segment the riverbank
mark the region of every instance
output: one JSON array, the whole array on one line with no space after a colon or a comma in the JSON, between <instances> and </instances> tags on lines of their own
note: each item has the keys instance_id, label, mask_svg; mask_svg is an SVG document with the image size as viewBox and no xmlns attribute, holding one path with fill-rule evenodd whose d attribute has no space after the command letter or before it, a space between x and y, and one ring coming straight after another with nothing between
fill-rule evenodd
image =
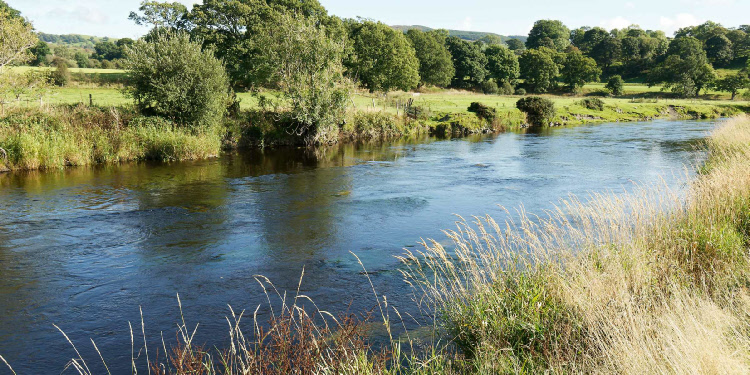
<instances>
[{"instance_id":1,"label":"riverbank","mask_svg":"<svg viewBox=\"0 0 750 375\"><path fill-rule=\"evenodd\" d=\"M36 105L7 108L0 120L0 171L47 169L148 160L171 161L204 159L218 156L224 150L304 145L304 139L289 132L289 124L282 113L264 112L258 109L240 110L216 128L198 131L178 127L166 120L139 116L131 107L115 107L57 104L40 107ZM398 94L378 99L370 98L371 106L360 105L364 101L360 97L349 111L338 135L339 142L397 138L416 135L461 136L520 130L526 126L525 116L514 107L519 97L506 97L459 92L432 95ZM556 103L557 113L551 125L560 126L590 123L642 121L662 118L677 119L707 119L732 116L750 110L749 106L740 102L642 99L638 100L603 99L604 107L589 109L581 98L549 96ZM495 109L494 119L481 118L467 109L476 101ZM409 99L412 104L407 110Z\"/></svg>"}]
</instances>

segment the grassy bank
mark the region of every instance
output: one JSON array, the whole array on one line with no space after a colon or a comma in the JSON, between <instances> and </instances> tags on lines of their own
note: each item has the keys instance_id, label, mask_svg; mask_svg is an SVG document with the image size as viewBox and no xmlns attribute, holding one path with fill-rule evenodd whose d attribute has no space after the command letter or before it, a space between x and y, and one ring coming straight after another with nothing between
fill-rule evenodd
<instances>
[{"instance_id":1,"label":"grassy bank","mask_svg":"<svg viewBox=\"0 0 750 375\"><path fill-rule=\"evenodd\" d=\"M217 156L222 148L249 148L300 144L304 139L290 131L295 125L282 110L267 112L260 109L257 97L246 94L239 94L240 109L224 120L222 125L208 131L192 131L173 126L167 121L137 116L121 89L97 86L53 88L43 101L15 101L4 106L0 122L0 170L48 169L69 166L144 160L177 160L198 159ZM359 92L354 95L344 123L339 128L338 141L389 139L419 135L456 136L481 133L492 133L523 128L526 123L525 115L514 107L520 96L485 95L461 91L441 91L432 93L409 93L397 92L384 96ZM658 118L683 119L701 119L726 117L750 111L749 103L717 100L603 98L603 107L592 109L583 102L584 97L546 96L555 103L557 114L551 122L555 125L576 125L586 123L652 120ZM494 119L482 119L467 109L476 101L496 111ZM412 105L410 115L405 114L407 103ZM117 70L110 75L123 74Z\"/></svg>"},{"instance_id":2,"label":"grassy bank","mask_svg":"<svg viewBox=\"0 0 750 375\"><path fill-rule=\"evenodd\" d=\"M434 325L424 328L438 339L421 345L408 334L396 335L401 314L381 296L376 311L391 340L390 348L369 346L366 334L369 320L348 316L334 317L324 311L304 308L307 297L278 297L283 303L269 323L250 321L251 333L242 329L242 313L231 311L227 350L204 350L192 340L194 330L181 321L176 344L159 344L162 360L148 362L156 374L308 374L480 374L513 373L746 373L750 371L750 297L747 287L750 277L750 117L740 116L721 125L708 140L709 160L681 194L663 186L638 186L633 193L595 195L584 201L573 197L561 202L557 208L538 216L521 212L504 223L485 217L459 222L456 229L447 233L450 245L428 240L421 251L404 253L401 270L424 313L435 318ZM70 365L83 375L92 373L82 358L74 358ZM257 279L272 296L275 288L263 277ZM134 367L145 366L149 355L134 358ZM138 339L135 335L134 350L142 352Z\"/></svg>"},{"instance_id":3,"label":"grassy bank","mask_svg":"<svg viewBox=\"0 0 750 375\"><path fill-rule=\"evenodd\" d=\"M15 109L8 112L0 121L0 171L13 170L53 169L68 166L76 166L144 160L160 160L164 161L202 159L218 155L220 151L222 131L218 129L198 132L177 127L165 120L138 116L131 110L119 108L106 108L75 106L55 106L50 108Z\"/></svg>"}]
</instances>

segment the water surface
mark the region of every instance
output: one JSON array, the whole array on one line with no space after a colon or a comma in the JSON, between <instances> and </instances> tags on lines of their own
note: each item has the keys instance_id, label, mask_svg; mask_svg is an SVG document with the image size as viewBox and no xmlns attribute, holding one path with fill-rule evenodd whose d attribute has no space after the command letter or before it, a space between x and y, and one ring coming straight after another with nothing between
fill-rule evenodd
<instances>
[{"instance_id":1,"label":"water surface","mask_svg":"<svg viewBox=\"0 0 750 375\"><path fill-rule=\"evenodd\" d=\"M188 325L200 323L198 341L220 345L226 340L227 305L252 311L266 299L254 276L264 274L282 290L296 291L302 268L306 269L301 291L329 311L365 311L376 306L366 278L351 251L359 255L370 272L378 290L403 311L411 309L409 292L397 272L398 262L393 256L417 245L420 238L444 239L439 230L452 228L456 213L464 216L492 214L502 219L503 212L497 205L513 208L523 204L527 211L540 212L567 195L626 189L634 182L680 184L689 168L705 156L694 148L713 126L713 122L658 122L609 124L550 129L539 133L511 133L446 140L431 139L341 146L316 152L300 149L268 150L229 155L211 161L163 164L141 164L0 175L0 352L20 374L58 373L75 353L51 324L59 324L78 345L91 366L101 371L88 338L94 338L114 373L128 373L130 357L129 320L140 330L139 306L143 307L148 339L157 346L162 331L167 341L174 339L179 312L175 295L180 293Z\"/></svg>"}]
</instances>

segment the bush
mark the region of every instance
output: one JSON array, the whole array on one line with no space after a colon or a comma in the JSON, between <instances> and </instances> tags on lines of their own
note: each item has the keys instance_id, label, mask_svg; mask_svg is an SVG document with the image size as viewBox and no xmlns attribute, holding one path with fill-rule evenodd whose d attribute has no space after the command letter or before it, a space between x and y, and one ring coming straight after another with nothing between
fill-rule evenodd
<instances>
[{"instance_id":1,"label":"bush","mask_svg":"<svg viewBox=\"0 0 750 375\"><path fill-rule=\"evenodd\" d=\"M228 79L221 61L216 58L211 50L202 50L201 42L191 41L189 35L182 33L170 33L162 32L148 42L137 41L128 53L128 68L131 72L131 78L128 82L130 92L138 109L144 114L161 116L171 120L181 126L196 127L207 127L219 124L226 111L228 92Z\"/></svg>"},{"instance_id":2,"label":"bush","mask_svg":"<svg viewBox=\"0 0 750 375\"><path fill-rule=\"evenodd\" d=\"M503 82L503 83L498 92L502 95L513 95L514 91L514 89L513 85L508 82Z\"/></svg>"},{"instance_id":3,"label":"bush","mask_svg":"<svg viewBox=\"0 0 750 375\"><path fill-rule=\"evenodd\" d=\"M491 80L489 80L482 83L481 88L484 94L493 95L498 93L498 87L497 83Z\"/></svg>"},{"instance_id":4,"label":"bush","mask_svg":"<svg viewBox=\"0 0 750 375\"><path fill-rule=\"evenodd\" d=\"M527 94L526 90L523 88L518 88L515 92L516 95L523 96Z\"/></svg>"},{"instance_id":5,"label":"bush","mask_svg":"<svg viewBox=\"0 0 750 375\"><path fill-rule=\"evenodd\" d=\"M605 105L604 101L598 98L586 98L577 103L578 104L583 107L588 109L593 110L603 111Z\"/></svg>"},{"instance_id":6,"label":"bush","mask_svg":"<svg viewBox=\"0 0 750 375\"><path fill-rule=\"evenodd\" d=\"M490 123L494 122L497 115L496 109L482 104L477 102L473 102L468 109L468 111L476 114L480 119L484 119Z\"/></svg>"},{"instance_id":7,"label":"bush","mask_svg":"<svg viewBox=\"0 0 750 375\"><path fill-rule=\"evenodd\" d=\"M556 114L554 104L551 100L540 97L533 96L520 99L516 104L517 108L526 114L529 124L535 126L541 126L549 123Z\"/></svg>"},{"instance_id":8,"label":"bush","mask_svg":"<svg viewBox=\"0 0 750 375\"><path fill-rule=\"evenodd\" d=\"M51 77L52 83L58 86L66 86L69 82L71 78L71 74L68 67L67 60L57 57L53 60L52 65L56 68L54 72L52 72Z\"/></svg>"},{"instance_id":9,"label":"bush","mask_svg":"<svg viewBox=\"0 0 750 375\"><path fill-rule=\"evenodd\" d=\"M620 96L624 94L624 82L621 76L617 75L611 77L605 87L607 89L611 92L612 95L616 96Z\"/></svg>"}]
</instances>

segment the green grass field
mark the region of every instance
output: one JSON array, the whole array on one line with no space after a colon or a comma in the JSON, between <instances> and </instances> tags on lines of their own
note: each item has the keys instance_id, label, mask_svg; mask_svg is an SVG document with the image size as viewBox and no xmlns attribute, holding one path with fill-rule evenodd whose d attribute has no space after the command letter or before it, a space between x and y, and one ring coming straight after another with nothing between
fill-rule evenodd
<instances>
[{"instance_id":1,"label":"green grass field","mask_svg":"<svg viewBox=\"0 0 750 375\"><path fill-rule=\"evenodd\" d=\"M410 99L414 99L414 105L422 107L433 113L465 113L472 102L479 102L496 108L500 114L516 112L515 105L520 96L508 96L490 95L454 90L445 90L432 93L416 93L394 92L386 96L359 91L353 95L352 100L356 109L378 110L393 113L402 110L404 104ZM71 72L80 80L67 87L59 87L51 88L43 100L48 103L63 104L89 103L90 94L94 104L100 106L125 106L132 103L122 89L122 85L114 84L108 86L97 83L108 82L120 82L126 74L125 70L111 69L90 69L72 68ZM661 93L661 87L652 87L639 83L626 83L624 95L618 98L607 98L603 99L608 106L627 112L638 112L651 113L644 110L644 106L656 107L665 105L684 106L712 106L749 105L740 101L731 102L727 93L711 92L712 100L697 99L671 99L668 92ZM583 97L548 95L561 110L576 106ZM249 93L238 93L242 110L257 108L258 102L257 97ZM591 93L604 89L605 83L593 83L585 86L584 93ZM18 72L51 69L34 67L13 67L12 70ZM634 98L647 98L646 103ZM275 96L275 92L267 92L266 95ZM729 74L730 70L722 71L721 74ZM574 113L581 114L579 107Z\"/></svg>"}]
</instances>

